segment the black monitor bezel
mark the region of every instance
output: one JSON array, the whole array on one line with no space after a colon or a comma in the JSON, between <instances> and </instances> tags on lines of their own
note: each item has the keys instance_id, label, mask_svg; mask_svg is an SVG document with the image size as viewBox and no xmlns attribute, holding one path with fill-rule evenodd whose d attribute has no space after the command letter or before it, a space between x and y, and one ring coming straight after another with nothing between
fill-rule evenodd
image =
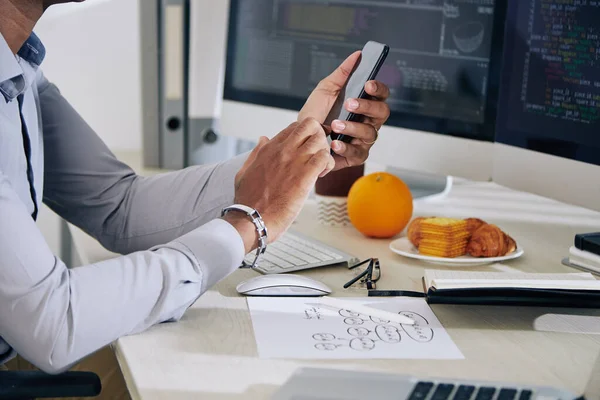
<instances>
[{"instance_id":1,"label":"black monitor bezel","mask_svg":"<svg viewBox=\"0 0 600 400\"><path fill-rule=\"evenodd\" d=\"M501 76L503 51L504 32L507 4L507 0L496 0L494 7L494 18L489 69L488 70L488 84L483 123L474 123L442 118L430 117L394 111L391 114L385 125L441 134L456 137L491 142L495 140L496 116ZM288 96L277 94L268 94L257 91L236 89L233 85L233 65L235 57L235 46L237 34L237 12L239 4L242 0L230 0L226 53L226 63L223 98L227 100L297 111L301 109L305 101L294 96Z\"/></svg>"}]
</instances>

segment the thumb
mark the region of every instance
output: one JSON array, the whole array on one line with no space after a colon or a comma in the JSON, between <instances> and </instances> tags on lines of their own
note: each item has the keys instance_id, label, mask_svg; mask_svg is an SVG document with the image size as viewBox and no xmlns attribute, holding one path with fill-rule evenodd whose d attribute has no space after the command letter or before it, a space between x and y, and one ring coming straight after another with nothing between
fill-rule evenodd
<instances>
[{"instance_id":1,"label":"thumb","mask_svg":"<svg viewBox=\"0 0 600 400\"><path fill-rule=\"evenodd\" d=\"M309 96L298 116L298 122L308 117L314 118L321 122L326 120L340 92L344 87L357 64L361 56L361 51L356 51L349 56L328 76L321 80L317 86Z\"/></svg>"},{"instance_id":2,"label":"thumb","mask_svg":"<svg viewBox=\"0 0 600 400\"><path fill-rule=\"evenodd\" d=\"M352 72L361 56L361 51L356 51L350 55L328 76L320 82L320 86L326 86L328 89L341 90L347 82Z\"/></svg>"}]
</instances>

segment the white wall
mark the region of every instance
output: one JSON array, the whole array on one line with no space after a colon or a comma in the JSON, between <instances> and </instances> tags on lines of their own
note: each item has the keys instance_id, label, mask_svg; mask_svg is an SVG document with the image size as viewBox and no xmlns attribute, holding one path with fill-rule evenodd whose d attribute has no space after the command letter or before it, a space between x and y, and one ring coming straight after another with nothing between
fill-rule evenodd
<instances>
[{"instance_id":1,"label":"white wall","mask_svg":"<svg viewBox=\"0 0 600 400\"><path fill-rule=\"evenodd\" d=\"M54 6L49 8L36 27L35 31L46 46L47 55L42 67L47 77L57 85L63 94L111 148L118 150L136 150L141 148L140 60L138 0L87 0L86 2Z\"/></svg>"}]
</instances>

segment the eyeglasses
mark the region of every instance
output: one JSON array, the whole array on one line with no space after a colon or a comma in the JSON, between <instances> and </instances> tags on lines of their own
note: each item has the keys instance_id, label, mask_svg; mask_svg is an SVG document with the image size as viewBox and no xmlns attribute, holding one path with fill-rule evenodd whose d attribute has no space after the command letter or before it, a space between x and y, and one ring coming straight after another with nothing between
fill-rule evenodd
<instances>
[{"instance_id":1,"label":"eyeglasses","mask_svg":"<svg viewBox=\"0 0 600 400\"><path fill-rule=\"evenodd\" d=\"M365 284L368 290L376 289L376 282L381 278L380 261L376 258L370 258L352 266L348 269L354 269L363 265L369 263L366 269L357 276L343 286L345 289L351 286L360 280Z\"/></svg>"}]
</instances>

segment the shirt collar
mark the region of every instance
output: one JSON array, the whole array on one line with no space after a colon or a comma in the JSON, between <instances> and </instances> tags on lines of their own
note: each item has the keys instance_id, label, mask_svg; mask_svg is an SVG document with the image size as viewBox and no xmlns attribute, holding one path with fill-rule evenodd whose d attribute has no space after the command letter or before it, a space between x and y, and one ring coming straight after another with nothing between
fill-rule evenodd
<instances>
[{"instance_id":1,"label":"shirt collar","mask_svg":"<svg viewBox=\"0 0 600 400\"><path fill-rule=\"evenodd\" d=\"M26 87L25 73L19 62L18 58L28 63L34 68L38 68L45 56L45 49L39 38L33 32L17 53L18 57L13 54L2 34L0 34L0 92L4 97L7 102L12 100L24 91Z\"/></svg>"},{"instance_id":2,"label":"shirt collar","mask_svg":"<svg viewBox=\"0 0 600 400\"><path fill-rule=\"evenodd\" d=\"M41 41L35 33L31 33L30 37L26 41L23 45L18 52L18 55L24 60L32 64L36 67L39 67L44 60L46 51L44 46Z\"/></svg>"}]
</instances>

